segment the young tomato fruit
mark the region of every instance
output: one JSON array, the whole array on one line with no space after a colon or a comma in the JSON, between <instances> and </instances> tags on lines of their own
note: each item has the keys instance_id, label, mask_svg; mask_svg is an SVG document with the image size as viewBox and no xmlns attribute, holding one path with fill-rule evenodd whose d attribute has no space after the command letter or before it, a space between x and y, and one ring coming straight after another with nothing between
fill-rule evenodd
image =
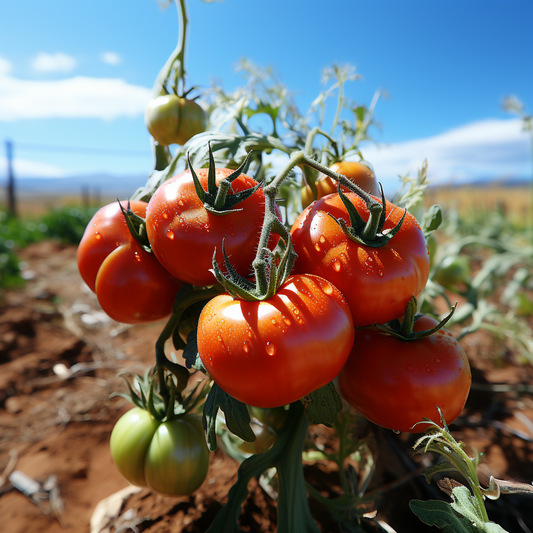
<instances>
[{"instance_id":1,"label":"young tomato fruit","mask_svg":"<svg viewBox=\"0 0 533 533\"><path fill-rule=\"evenodd\" d=\"M214 380L224 391L242 402L255 407L279 407L293 402L332 381L343 367L353 344L354 332L350 311L341 293L328 281L312 275L298 275L290 277L272 298L258 302L241 301L227 294L217 296L207 303L201 313L198 325L198 351L205 368Z\"/></svg>"},{"instance_id":2,"label":"young tomato fruit","mask_svg":"<svg viewBox=\"0 0 533 533\"><path fill-rule=\"evenodd\" d=\"M146 486L160 493L170 495L188 495L198 489L205 479L209 465L209 455L200 419L192 415L184 415L163 423L157 421L145 410L135 407L123 415L116 424L111 435L110 445L112 457L118 470L130 483L140 486Z\"/></svg>"},{"instance_id":3,"label":"young tomato fruit","mask_svg":"<svg viewBox=\"0 0 533 533\"><path fill-rule=\"evenodd\" d=\"M449 331L442 329L428 337L410 341L402 341L376 330L357 330L354 347L346 364L338 376L338 385L344 399L366 418L374 423L389 429L417 433L427 429L427 424L414 425L425 417L440 424L440 416L435 406L440 408L447 423L453 422L460 414L467 400L471 383L471 371L465 352ZM437 321L424 315L415 322L414 331L430 330L437 325Z\"/></svg>"},{"instance_id":4,"label":"young tomato fruit","mask_svg":"<svg viewBox=\"0 0 533 533\"><path fill-rule=\"evenodd\" d=\"M162 267L154 255L147 252L131 235L119 205L115 202L100 209L94 216L88 225L78 247L77 262L81 276L97 297L102 309L113 319L119 322L131 324L154 321L163 318L171 313L175 296L183 284ZM147 203L134 201L130 203L130 208L136 214L144 218ZM123 207L127 208L127 202L122 202Z\"/></svg>"},{"instance_id":5,"label":"young tomato fruit","mask_svg":"<svg viewBox=\"0 0 533 533\"><path fill-rule=\"evenodd\" d=\"M335 172L344 175L351 181L365 191L375 196L379 197L381 193L373 172L369 167L361 162L349 161L341 161L333 164L329 169ZM317 189L317 199L337 192L337 183L329 177L321 173L315 184ZM306 184L301 190L302 206L304 209L311 204L314 199L310 186ZM347 193L347 188L342 185L342 191Z\"/></svg>"},{"instance_id":6,"label":"young tomato fruit","mask_svg":"<svg viewBox=\"0 0 533 533\"><path fill-rule=\"evenodd\" d=\"M196 192L190 169L162 183L149 202L146 215L147 233L153 251L162 265L177 278L192 285L205 286L217 283L211 271L215 247L217 251L217 262L223 264L222 244L224 239L226 252L238 273L244 276L249 275L263 223L265 204L264 192L261 188L237 205L238 211L224 214L214 214L206 210ZM257 185L256 180L242 173L232 183L233 194ZM216 180L217 184L235 171L229 169L216 169ZM196 173L203 188L206 189L208 169L198 169ZM269 247L274 247L278 240L276 236L271 239Z\"/></svg>"},{"instance_id":7,"label":"young tomato fruit","mask_svg":"<svg viewBox=\"0 0 533 533\"><path fill-rule=\"evenodd\" d=\"M204 132L207 126L207 115L203 108L193 100L189 100L185 98L181 98L174 94L169 94L160 96L150 101L145 113L145 124L151 135L160 145L165 146L172 144L183 145L196 134Z\"/></svg>"},{"instance_id":8,"label":"young tomato fruit","mask_svg":"<svg viewBox=\"0 0 533 533\"><path fill-rule=\"evenodd\" d=\"M341 291L349 304L355 327L376 323L381 324L402 316L406 306L413 295L416 299L425 287L429 273L429 258L424 234L415 218L408 212L400 229L383 247L373 247L360 244L347 237L339 225L330 215L343 219L349 224L347 211L338 194L333 194L316 201L302 212L293 225L291 232L294 248L298 255L293 272L298 273L311 273L327 279ZM404 211L387 201L384 231L394 227L401 219ZM368 220L369 212L363 200L354 193L345 193L364 220Z\"/></svg>"}]
</instances>

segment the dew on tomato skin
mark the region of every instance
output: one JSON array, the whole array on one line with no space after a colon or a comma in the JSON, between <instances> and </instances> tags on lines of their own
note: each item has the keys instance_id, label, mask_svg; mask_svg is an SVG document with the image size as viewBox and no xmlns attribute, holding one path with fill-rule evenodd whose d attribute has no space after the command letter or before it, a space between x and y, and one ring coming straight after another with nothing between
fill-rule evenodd
<instances>
[{"instance_id":1,"label":"dew on tomato skin","mask_svg":"<svg viewBox=\"0 0 533 533\"><path fill-rule=\"evenodd\" d=\"M271 323L274 325L278 324L277 323L275 319L271 319Z\"/></svg>"},{"instance_id":2,"label":"dew on tomato skin","mask_svg":"<svg viewBox=\"0 0 533 533\"><path fill-rule=\"evenodd\" d=\"M437 358L434 360L438 363L440 363L440 359L438 358Z\"/></svg>"},{"instance_id":3,"label":"dew on tomato skin","mask_svg":"<svg viewBox=\"0 0 533 533\"><path fill-rule=\"evenodd\" d=\"M333 289L331 285L328 282L326 285L325 283L323 287L322 288L323 292L327 295L331 295L333 293Z\"/></svg>"},{"instance_id":4,"label":"dew on tomato skin","mask_svg":"<svg viewBox=\"0 0 533 533\"><path fill-rule=\"evenodd\" d=\"M408 372L412 372L413 371L413 367L411 365L407 366L407 368Z\"/></svg>"},{"instance_id":5,"label":"dew on tomato skin","mask_svg":"<svg viewBox=\"0 0 533 533\"><path fill-rule=\"evenodd\" d=\"M274 356L276 352L276 348L275 347L272 343L268 342L267 342L265 347L266 353L270 356Z\"/></svg>"},{"instance_id":6,"label":"dew on tomato skin","mask_svg":"<svg viewBox=\"0 0 533 533\"><path fill-rule=\"evenodd\" d=\"M95 232L95 237L97 240L101 240L102 237L100 233L99 232Z\"/></svg>"},{"instance_id":7,"label":"dew on tomato skin","mask_svg":"<svg viewBox=\"0 0 533 533\"><path fill-rule=\"evenodd\" d=\"M246 343L245 341L243 344L243 346L244 352L247 353L249 352L249 347Z\"/></svg>"},{"instance_id":8,"label":"dew on tomato skin","mask_svg":"<svg viewBox=\"0 0 533 533\"><path fill-rule=\"evenodd\" d=\"M168 219L169 217L169 216L168 212L164 211L163 211L162 215L164 219Z\"/></svg>"},{"instance_id":9,"label":"dew on tomato skin","mask_svg":"<svg viewBox=\"0 0 533 533\"><path fill-rule=\"evenodd\" d=\"M172 240L176 237L175 236L174 232L170 229L168 229L166 235L170 240Z\"/></svg>"},{"instance_id":10,"label":"dew on tomato skin","mask_svg":"<svg viewBox=\"0 0 533 533\"><path fill-rule=\"evenodd\" d=\"M319 238L319 242L323 244L327 241L326 240L324 236L322 234Z\"/></svg>"},{"instance_id":11,"label":"dew on tomato skin","mask_svg":"<svg viewBox=\"0 0 533 533\"><path fill-rule=\"evenodd\" d=\"M321 251L320 245L317 243L316 245L315 243L315 247L314 245L316 251L319 252Z\"/></svg>"},{"instance_id":12,"label":"dew on tomato skin","mask_svg":"<svg viewBox=\"0 0 533 533\"><path fill-rule=\"evenodd\" d=\"M335 260L333 266L334 270L337 272L339 272L341 269L341 263L337 260Z\"/></svg>"},{"instance_id":13,"label":"dew on tomato skin","mask_svg":"<svg viewBox=\"0 0 533 533\"><path fill-rule=\"evenodd\" d=\"M291 321L288 318L284 317L283 318L284 323L288 326L291 325Z\"/></svg>"},{"instance_id":14,"label":"dew on tomato skin","mask_svg":"<svg viewBox=\"0 0 533 533\"><path fill-rule=\"evenodd\" d=\"M137 252L134 253L134 258L136 262L141 262L142 260L142 259L139 253Z\"/></svg>"}]
</instances>

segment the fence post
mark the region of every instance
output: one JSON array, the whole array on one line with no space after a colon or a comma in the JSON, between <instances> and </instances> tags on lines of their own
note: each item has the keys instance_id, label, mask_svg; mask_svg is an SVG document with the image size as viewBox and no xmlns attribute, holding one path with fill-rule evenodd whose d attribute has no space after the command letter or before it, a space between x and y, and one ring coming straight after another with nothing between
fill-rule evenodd
<instances>
[{"instance_id":1,"label":"fence post","mask_svg":"<svg viewBox=\"0 0 533 533\"><path fill-rule=\"evenodd\" d=\"M8 210L13 216L17 216L16 200L15 191L15 181L13 169L13 145L12 141L6 139L5 143L7 164L8 170L7 193L7 206Z\"/></svg>"}]
</instances>

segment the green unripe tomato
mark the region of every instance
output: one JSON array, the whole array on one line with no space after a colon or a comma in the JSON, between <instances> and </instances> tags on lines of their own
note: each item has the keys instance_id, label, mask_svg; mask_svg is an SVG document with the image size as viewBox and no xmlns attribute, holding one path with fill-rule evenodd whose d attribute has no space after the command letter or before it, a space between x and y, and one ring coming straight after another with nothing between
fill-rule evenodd
<instances>
[{"instance_id":1,"label":"green unripe tomato","mask_svg":"<svg viewBox=\"0 0 533 533\"><path fill-rule=\"evenodd\" d=\"M462 285L468 285L470 282L471 270L469 260L464 256L447 256L439 264L433 275L433 281L440 284L445 288L452 290L456 289Z\"/></svg>"},{"instance_id":2,"label":"green unripe tomato","mask_svg":"<svg viewBox=\"0 0 533 533\"><path fill-rule=\"evenodd\" d=\"M145 123L147 128L152 136L160 145L165 146L172 144L183 145L195 135L205 131L207 126L207 115L203 108L193 100L189 100L185 98L181 98L174 94L160 96L150 101L145 112Z\"/></svg>"},{"instance_id":3,"label":"green unripe tomato","mask_svg":"<svg viewBox=\"0 0 533 533\"><path fill-rule=\"evenodd\" d=\"M156 420L145 410L135 407L123 415L116 424L112 432L110 442L111 454L117 468L127 481L135 485L148 487L155 491L168 495L189 495L201 486L206 477L209 465L209 455L200 419L194 415L186 414L166 422L161 423Z\"/></svg>"}]
</instances>

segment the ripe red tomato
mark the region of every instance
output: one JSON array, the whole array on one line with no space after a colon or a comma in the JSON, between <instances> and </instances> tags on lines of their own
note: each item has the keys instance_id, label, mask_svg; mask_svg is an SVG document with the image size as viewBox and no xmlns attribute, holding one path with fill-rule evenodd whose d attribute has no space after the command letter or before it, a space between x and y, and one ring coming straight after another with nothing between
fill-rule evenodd
<instances>
[{"instance_id":1,"label":"ripe red tomato","mask_svg":"<svg viewBox=\"0 0 533 533\"><path fill-rule=\"evenodd\" d=\"M375 330L357 330L354 347L346 364L338 376L338 383L342 396L360 413L369 420L385 428L415 433L424 431L429 425L421 424L412 429L413 425L426 417L440 424L440 417L435 406L440 408L447 423L453 422L460 415L468 396L471 383L471 372L468 360L462 347L449 331L442 329L428 337L412 341L403 341ZM424 315L415 322L414 331L430 330L437 325L437 321Z\"/></svg>"},{"instance_id":2,"label":"ripe red tomato","mask_svg":"<svg viewBox=\"0 0 533 533\"><path fill-rule=\"evenodd\" d=\"M162 183L149 202L146 214L147 234L153 251L160 262L171 274L187 283L199 286L213 285L216 281L214 276L211 272L214 249L217 248L217 260L223 271L222 241L225 237L225 250L237 272L246 277L250 275L252 262L255 257L264 217L265 200L262 188L235 206L240 211L224 214L213 214L206 210L196 192L190 169ZM242 173L232 183L233 194L257 185L256 180ZM196 173L202 186L206 191L208 169L198 169ZM216 184L235 171L229 169L216 169ZM274 247L278 240L278 236L273 234L268 247Z\"/></svg>"},{"instance_id":3,"label":"ripe red tomato","mask_svg":"<svg viewBox=\"0 0 533 533\"><path fill-rule=\"evenodd\" d=\"M177 144L182 145L195 135L205 131L207 126L207 115L203 108L193 100L189 100L185 98L181 98L174 94L160 96L150 101L145 113L145 123L150 133L153 137L160 145L165 146L172 144Z\"/></svg>"},{"instance_id":4,"label":"ripe red tomato","mask_svg":"<svg viewBox=\"0 0 533 533\"><path fill-rule=\"evenodd\" d=\"M154 255L147 252L131 235L119 205L115 202L100 209L87 226L78 248L77 257L78 268L83 279L96 295L103 310L116 321L131 324L158 320L170 314L175 297L183 284L161 266ZM146 202L135 201L130 203L131 211L144 218L146 210ZM127 202L122 202L123 207L127 208Z\"/></svg>"},{"instance_id":5,"label":"ripe red tomato","mask_svg":"<svg viewBox=\"0 0 533 533\"><path fill-rule=\"evenodd\" d=\"M338 194L333 194L320 199L305 209L295 222L291 230L294 248L298 255L293 272L298 273L311 273L327 279L342 292L349 304L355 327L377 323L381 324L402 316L406 306L413 295L416 299L425 287L429 273L429 258L424 234L415 218L408 212L400 230L387 244L378 248L362 245L348 238L330 214L337 218L342 218L349 224L347 211ZM384 230L392 228L398 223L404 211L387 201ZM368 220L369 212L363 200L354 193L345 193L364 220Z\"/></svg>"},{"instance_id":6,"label":"ripe red tomato","mask_svg":"<svg viewBox=\"0 0 533 533\"><path fill-rule=\"evenodd\" d=\"M381 192L372 170L367 166L361 162L349 161L341 161L333 164L330 168L334 172L344 175L351 181L365 191L377 197L381 197ZM337 183L333 179L321 173L316 182L317 194L317 199L337 192ZM302 207L305 208L314 200L311 188L307 184L301 189ZM346 193L348 189L342 185L341 190Z\"/></svg>"},{"instance_id":7,"label":"ripe red tomato","mask_svg":"<svg viewBox=\"0 0 533 533\"><path fill-rule=\"evenodd\" d=\"M279 407L293 402L332 381L342 368L352 347L354 335L353 325L349 309L341 293L328 281L313 275L292 275L271 299L258 302L241 301L227 294L216 296L203 308L198 325L198 351L205 368L214 380L224 391L242 402L255 407Z\"/></svg>"},{"instance_id":8,"label":"ripe red tomato","mask_svg":"<svg viewBox=\"0 0 533 533\"><path fill-rule=\"evenodd\" d=\"M135 407L123 415L115 425L111 434L110 445L113 460L117 468L127 481L137 486L147 486L160 493L170 495L189 495L201 486L207 475L209 464L209 453L200 419L188 413L166 422L157 421L145 410Z\"/></svg>"}]
</instances>

